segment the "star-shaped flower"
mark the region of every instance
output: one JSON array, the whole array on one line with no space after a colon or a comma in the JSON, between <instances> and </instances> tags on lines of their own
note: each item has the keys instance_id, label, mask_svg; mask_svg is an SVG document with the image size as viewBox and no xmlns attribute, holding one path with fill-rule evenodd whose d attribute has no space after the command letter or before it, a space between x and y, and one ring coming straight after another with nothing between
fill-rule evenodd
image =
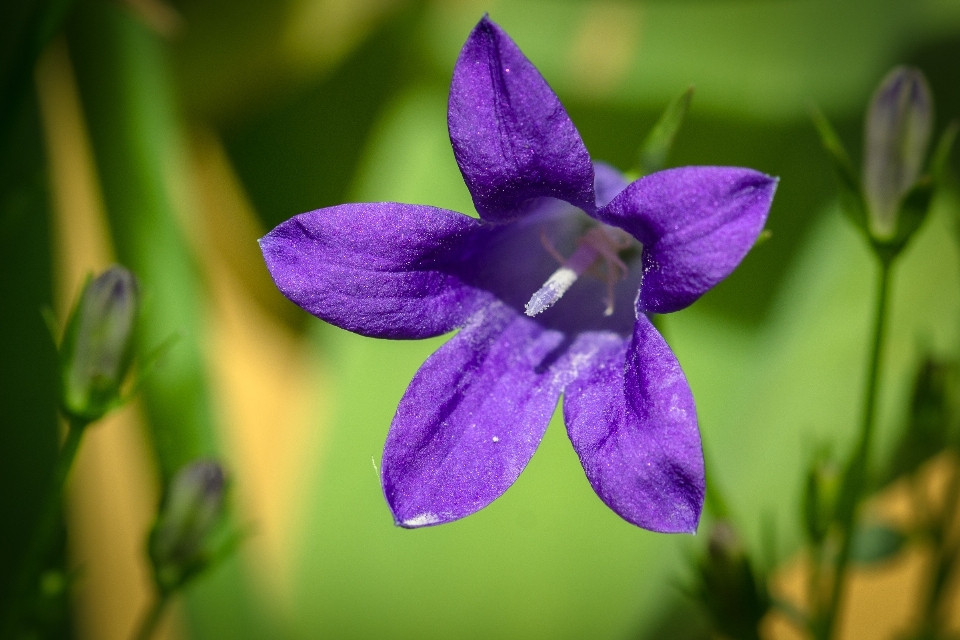
<instances>
[{"instance_id":1,"label":"star-shaped flower","mask_svg":"<svg viewBox=\"0 0 960 640\"><path fill-rule=\"evenodd\" d=\"M593 163L572 121L539 72L500 27L485 16L472 31L457 60L450 91L448 125L455 156L481 219L434 207L393 203L346 204L301 214L275 228L260 241L264 257L277 286L289 299L321 319L361 335L393 339L422 339L461 329L422 365L402 398L387 437L380 470L384 493L397 525L410 528L451 522L485 508L515 481L536 450L561 395L568 434L594 490L611 509L631 523L659 532L695 532L704 498L704 466L693 397L677 360L647 316L683 309L732 272L753 245L766 220L777 181L748 168L688 167L658 172L629 184L611 166Z\"/></svg>"}]
</instances>

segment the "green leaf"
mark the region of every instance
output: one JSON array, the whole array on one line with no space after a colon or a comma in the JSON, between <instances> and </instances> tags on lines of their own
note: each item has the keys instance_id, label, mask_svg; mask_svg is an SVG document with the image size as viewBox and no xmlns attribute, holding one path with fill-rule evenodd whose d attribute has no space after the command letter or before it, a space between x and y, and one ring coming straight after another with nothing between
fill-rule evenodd
<instances>
[{"instance_id":1,"label":"green leaf","mask_svg":"<svg viewBox=\"0 0 960 640\"><path fill-rule=\"evenodd\" d=\"M880 563L893 557L901 551L907 539L903 533L887 524L878 523L864 524L855 531L852 543L851 561L858 564L865 565Z\"/></svg>"},{"instance_id":2,"label":"green leaf","mask_svg":"<svg viewBox=\"0 0 960 640\"><path fill-rule=\"evenodd\" d=\"M685 92L673 100L667 107L657 122L648 134L641 147L639 157L639 168L641 173L645 175L663 169L665 164L690 105L695 88L691 85Z\"/></svg>"},{"instance_id":3,"label":"green leaf","mask_svg":"<svg viewBox=\"0 0 960 640\"><path fill-rule=\"evenodd\" d=\"M844 212L855 225L859 229L870 238L867 218L866 207L861 188L859 178L846 150L826 116L815 106L811 110L811 118L821 140L823 146L830 158L838 184L840 203Z\"/></svg>"},{"instance_id":4,"label":"green leaf","mask_svg":"<svg viewBox=\"0 0 960 640\"><path fill-rule=\"evenodd\" d=\"M931 159L929 173L935 183L939 184L943 181L949 160L956 137L960 128L960 122L954 120L948 126L941 135Z\"/></svg>"},{"instance_id":5,"label":"green leaf","mask_svg":"<svg viewBox=\"0 0 960 640\"><path fill-rule=\"evenodd\" d=\"M884 477L886 481L891 482L904 475L911 474L925 462L944 450L948 445L952 420L951 403L951 392L955 385L956 365L951 362L945 362L932 358L927 358L920 367L915 378L909 413L898 442L889 459Z\"/></svg>"}]
</instances>

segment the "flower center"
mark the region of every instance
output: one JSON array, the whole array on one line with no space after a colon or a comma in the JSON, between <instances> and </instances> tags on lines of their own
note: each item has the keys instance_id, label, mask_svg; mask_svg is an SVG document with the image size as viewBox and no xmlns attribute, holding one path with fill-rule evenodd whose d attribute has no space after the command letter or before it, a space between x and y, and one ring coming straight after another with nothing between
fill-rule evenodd
<instances>
[{"instance_id":1,"label":"flower center","mask_svg":"<svg viewBox=\"0 0 960 640\"><path fill-rule=\"evenodd\" d=\"M556 258L561 265L532 297L525 306L526 315L533 317L554 305L585 272L594 276L607 284L607 295L604 316L611 316L614 310L614 285L628 274L629 269L620 256L621 252L634 247L636 240L622 229L600 224L590 228L579 239L573 253L569 258L565 258L554 248L545 235L541 234L541 240L548 252Z\"/></svg>"}]
</instances>

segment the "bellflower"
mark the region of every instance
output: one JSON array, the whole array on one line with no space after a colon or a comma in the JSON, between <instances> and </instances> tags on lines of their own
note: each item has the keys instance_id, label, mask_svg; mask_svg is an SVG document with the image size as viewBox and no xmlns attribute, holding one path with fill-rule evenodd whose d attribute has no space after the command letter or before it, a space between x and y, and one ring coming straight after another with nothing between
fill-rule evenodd
<instances>
[{"instance_id":1,"label":"bellflower","mask_svg":"<svg viewBox=\"0 0 960 640\"><path fill-rule=\"evenodd\" d=\"M451 522L484 508L511 486L536 450L561 395L568 434L594 490L611 509L631 523L659 532L695 532L704 498L704 466L693 397L676 357L647 317L686 307L737 267L763 228L777 181L748 168L688 167L655 173L629 184L610 166L593 163L577 131L554 92L506 33L485 16L471 33L457 60L450 91L448 125L455 156L480 218L429 206L392 203L345 204L302 214L276 227L260 241L265 261L279 289L292 301L323 320L366 337L418 340L461 329L421 366L400 402L387 437L381 465L382 488L397 525L410 528Z\"/></svg>"}]
</instances>

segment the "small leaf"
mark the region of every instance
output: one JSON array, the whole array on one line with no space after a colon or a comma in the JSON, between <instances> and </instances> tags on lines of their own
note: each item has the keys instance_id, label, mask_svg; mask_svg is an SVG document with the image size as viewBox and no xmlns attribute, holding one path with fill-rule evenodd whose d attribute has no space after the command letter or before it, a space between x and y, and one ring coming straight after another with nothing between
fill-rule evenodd
<instances>
[{"instance_id":1,"label":"small leaf","mask_svg":"<svg viewBox=\"0 0 960 640\"><path fill-rule=\"evenodd\" d=\"M852 543L851 556L851 562L864 565L875 564L890 559L901 551L907 538L903 533L886 524L874 523L866 524L855 531Z\"/></svg>"},{"instance_id":2,"label":"small leaf","mask_svg":"<svg viewBox=\"0 0 960 640\"><path fill-rule=\"evenodd\" d=\"M182 339L182 335L178 332L174 332L158 345L149 352L139 365L137 370L129 387L125 393L117 399L116 408L130 401L140 390L144 383L151 373L155 370L166 355Z\"/></svg>"},{"instance_id":3,"label":"small leaf","mask_svg":"<svg viewBox=\"0 0 960 640\"><path fill-rule=\"evenodd\" d=\"M40 312L46 327L52 339L55 346L59 347L60 335L60 327L53 309L50 306L46 305L41 308Z\"/></svg>"},{"instance_id":4,"label":"small leaf","mask_svg":"<svg viewBox=\"0 0 960 640\"><path fill-rule=\"evenodd\" d=\"M952 419L950 407L950 393L955 383L954 378L956 370L954 363L928 358L920 367L915 379L909 414L897 444L889 460L884 479L891 482L904 475L911 474L925 462L938 454L948 446Z\"/></svg>"},{"instance_id":5,"label":"small leaf","mask_svg":"<svg viewBox=\"0 0 960 640\"><path fill-rule=\"evenodd\" d=\"M645 175L663 169L665 164L690 105L695 88L692 86L669 104L657 122L648 134L641 147L639 161L640 172Z\"/></svg>"},{"instance_id":6,"label":"small leaf","mask_svg":"<svg viewBox=\"0 0 960 640\"><path fill-rule=\"evenodd\" d=\"M939 184L943 182L949 159L955 140L960 129L960 122L954 120L948 126L941 135L939 139L931 160L929 173L935 183Z\"/></svg>"},{"instance_id":7,"label":"small leaf","mask_svg":"<svg viewBox=\"0 0 960 640\"><path fill-rule=\"evenodd\" d=\"M802 503L802 518L809 541L816 546L822 544L827 535L830 526L836 517L838 501L840 498L842 478L838 467L832 458L828 448L822 446L814 455L808 467Z\"/></svg>"},{"instance_id":8,"label":"small leaf","mask_svg":"<svg viewBox=\"0 0 960 640\"><path fill-rule=\"evenodd\" d=\"M838 184L840 204L844 212L859 230L870 237L867 220L866 205L861 191L859 179L847 152L833 128L823 113L814 106L811 110L811 118L823 145L831 160Z\"/></svg>"}]
</instances>

